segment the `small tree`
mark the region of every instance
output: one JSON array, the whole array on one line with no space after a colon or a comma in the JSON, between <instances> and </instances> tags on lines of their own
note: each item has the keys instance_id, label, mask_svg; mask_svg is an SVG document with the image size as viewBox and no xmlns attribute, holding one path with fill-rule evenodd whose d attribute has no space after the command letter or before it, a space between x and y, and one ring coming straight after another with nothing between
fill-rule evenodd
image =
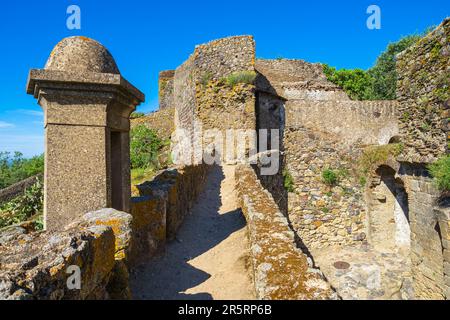
<instances>
[{"instance_id":1,"label":"small tree","mask_svg":"<svg viewBox=\"0 0 450 320\"><path fill-rule=\"evenodd\" d=\"M30 159L24 159L21 152L15 152L13 157L9 152L0 152L0 189L7 187L15 183L30 177L44 172L44 155L36 156Z\"/></svg>"},{"instance_id":2,"label":"small tree","mask_svg":"<svg viewBox=\"0 0 450 320\"><path fill-rule=\"evenodd\" d=\"M396 62L396 55L400 53L414 44L423 37L419 35L410 35L403 38L396 42L389 44L385 52L382 53L377 59L376 65L367 72L373 80L372 84L373 100L392 100L396 99L396 85L397 81Z\"/></svg>"},{"instance_id":3,"label":"small tree","mask_svg":"<svg viewBox=\"0 0 450 320\"><path fill-rule=\"evenodd\" d=\"M370 100L373 98L372 87L372 83L373 79L367 72L361 69L356 69L350 70L346 69L336 70L336 68L325 65L323 67L328 80L334 83L342 88L352 99L357 100Z\"/></svg>"},{"instance_id":4,"label":"small tree","mask_svg":"<svg viewBox=\"0 0 450 320\"><path fill-rule=\"evenodd\" d=\"M140 125L135 127L131 130L130 153L131 166L133 169L140 168L159 167L158 154L163 145L162 141L154 130L148 128L144 125Z\"/></svg>"}]
</instances>

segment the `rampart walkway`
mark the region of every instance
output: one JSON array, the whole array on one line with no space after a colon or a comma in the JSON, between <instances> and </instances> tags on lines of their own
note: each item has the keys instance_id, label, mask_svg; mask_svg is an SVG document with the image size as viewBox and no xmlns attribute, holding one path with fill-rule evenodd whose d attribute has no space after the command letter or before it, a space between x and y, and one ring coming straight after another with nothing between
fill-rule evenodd
<instances>
[{"instance_id":1,"label":"rampart walkway","mask_svg":"<svg viewBox=\"0 0 450 320\"><path fill-rule=\"evenodd\" d=\"M254 287L250 277L248 257L248 244L246 223L241 211L238 207L235 189L234 172L234 166L226 166L222 168L215 168L211 171L204 191L199 197L198 201L181 226L176 239L167 245L165 254L150 261L132 275L131 286L134 298L141 299L255 299Z\"/></svg>"}]
</instances>

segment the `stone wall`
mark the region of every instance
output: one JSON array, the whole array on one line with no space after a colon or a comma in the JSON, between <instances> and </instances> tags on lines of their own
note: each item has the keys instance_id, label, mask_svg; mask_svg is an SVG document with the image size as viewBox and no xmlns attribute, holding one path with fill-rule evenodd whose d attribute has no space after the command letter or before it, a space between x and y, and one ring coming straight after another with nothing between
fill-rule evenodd
<instances>
[{"instance_id":1,"label":"stone wall","mask_svg":"<svg viewBox=\"0 0 450 320\"><path fill-rule=\"evenodd\" d=\"M230 75L245 72L252 72L254 68L254 61L255 51L253 38L249 36L241 36L221 39L196 47L194 52L185 63L176 69L174 83L174 102L176 109L175 115L176 129L186 129L194 144L199 143L198 135L193 132L200 134L200 130L217 129L223 133L229 129L255 129L255 115L254 86L250 83L240 83L230 86L226 80ZM201 155L197 152L195 158L197 164Z\"/></svg>"},{"instance_id":2,"label":"stone wall","mask_svg":"<svg viewBox=\"0 0 450 320\"><path fill-rule=\"evenodd\" d=\"M292 191L287 196L287 212L293 228L306 247L313 249L327 246L356 244L366 239L366 213L362 187L353 174L355 161L361 153L362 147L372 144L386 144L398 134L396 103L389 101L352 101L341 88L328 81L320 64L313 64L300 60L281 60L257 60L255 67L259 74L257 78L256 85L258 91L257 118L258 127L271 127L278 123L282 134L280 148L282 155L280 171L274 178L260 177L265 187L270 190L278 203L286 196L275 191L282 185L282 175L293 177ZM325 185L321 175L328 168L339 174L339 182L333 186ZM269 107L279 105L282 121L278 121L279 113L270 112Z\"/></svg>"},{"instance_id":3,"label":"stone wall","mask_svg":"<svg viewBox=\"0 0 450 320\"><path fill-rule=\"evenodd\" d=\"M109 297L107 286L112 276L115 263L114 257L115 251L115 239L112 228L95 224L84 228L75 226L64 232L21 235L0 246L0 299L26 300L31 299L104 299ZM66 272L70 265L80 266L81 274L81 290L69 290L65 284L69 276Z\"/></svg>"},{"instance_id":4,"label":"stone wall","mask_svg":"<svg viewBox=\"0 0 450 320\"><path fill-rule=\"evenodd\" d=\"M24 193L25 190L30 187L36 183L36 179L42 180L44 175L40 174L35 176L26 179L8 187L0 190L0 204L10 201Z\"/></svg>"},{"instance_id":5,"label":"stone wall","mask_svg":"<svg viewBox=\"0 0 450 320\"><path fill-rule=\"evenodd\" d=\"M128 279L131 270L164 249L167 239L173 238L177 229L193 204L203 187L207 170L206 166L196 166L175 170L166 170L149 182L138 186L142 196L132 198L131 214L111 209L104 209L86 214L68 226L64 231L56 232L27 233L19 228L4 229L0 235L0 299L124 299L131 298ZM79 266L81 273L81 290L69 290L66 283L72 273L65 273L70 266Z\"/></svg>"},{"instance_id":6,"label":"stone wall","mask_svg":"<svg viewBox=\"0 0 450 320\"><path fill-rule=\"evenodd\" d=\"M445 153L447 149L447 137L450 102L450 18L446 18L440 26L422 39L415 45L409 48L397 56L397 71L399 76L397 86L397 96L400 103L399 114L400 130L405 146L405 150L401 160L410 162L425 163L432 162L439 156Z\"/></svg>"},{"instance_id":7,"label":"stone wall","mask_svg":"<svg viewBox=\"0 0 450 320\"><path fill-rule=\"evenodd\" d=\"M316 131L324 132L333 134L340 139L340 145L350 146L355 144L366 145L374 144L379 145L388 144L391 138L398 136L399 131L397 121L397 102L393 101L328 101L293 100L286 102L286 127L291 128L304 127Z\"/></svg>"},{"instance_id":8,"label":"stone wall","mask_svg":"<svg viewBox=\"0 0 450 320\"><path fill-rule=\"evenodd\" d=\"M260 75L257 79L257 90L275 94L288 100L346 100L350 100L343 90L336 85L328 81L323 71L322 65L317 63L309 63L302 60L279 59L275 60L271 60L257 59L255 68Z\"/></svg>"},{"instance_id":9,"label":"stone wall","mask_svg":"<svg viewBox=\"0 0 450 320\"><path fill-rule=\"evenodd\" d=\"M255 288L258 299L267 300L292 300L315 299L336 299L337 295L330 287L319 270L313 268L312 262L297 246L295 237L286 218L279 209L270 193L264 189L253 170L250 166L243 165L237 167L236 175L237 179L237 188L242 210L246 218L251 248L250 252L254 274Z\"/></svg>"},{"instance_id":10,"label":"stone wall","mask_svg":"<svg viewBox=\"0 0 450 320\"><path fill-rule=\"evenodd\" d=\"M442 203L434 209L434 214L437 218L439 222L439 229L437 229L441 232L442 240L442 245L443 249L442 253L444 262L443 267L444 280L443 291L445 296L447 300L450 300L450 211L449 204L447 198L447 203Z\"/></svg>"},{"instance_id":11,"label":"stone wall","mask_svg":"<svg viewBox=\"0 0 450 320\"><path fill-rule=\"evenodd\" d=\"M174 91L173 82L175 74L175 70L166 70L168 71L164 71L160 72L159 77L159 109L162 110L166 108L174 107L173 106L173 99Z\"/></svg>"},{"instance_id":12,"label":"stone wall","mask_svg":"<svg viewBox=\"0 0 450 320\"><path fill-rule=\"evenodd\" d=\"M414 285L415 297L418 299L441 299L445 298L445 288L443 266L444 262L443 257L442 232L439 227L439 219L433 212L440 195L428 173L425 167L421 165L402 163L397 172L400 178L404 183L408 196L409 216L411 232L411 252L412 272L414 279Z\"/></svg>"},{"instance_id":13,"label":"stone wall","mask_svg":"<svg viewBox=\"0 0 450 320\"><path fill-rule=\"evenodd\" d=\"M153 199L162 199L165 204L164 207L165 211L159 212L159 219L164 219L157 222L158 226L166 228L164 234L167 239L173 239L184 218L189 212L203 188L208 170L208 166L204 165L197 165L177 169L167 170L158 175L151 181L143 183L137 187L141 197L134 200L134 209L140 212L139 208L148 206L153 207L152 202L157 201Z\"/></svg>"},{"instance_id":14,"label":"stone wall","mask_svg":"<svg viewBox=\"0 0 450 320\"><path fill-rule=\"evenodd\" d=\"M411 255L414 280L415 296L420 299L450 299L448 274L445 269L449 262L448 255L443 254L448 246L448 234L447 221L442 219L439 213L445 211L445 207L439 207L439 201L446 201L445 196L436 189L426 166L448 151L448 128L450 93L449 87L450 43L450 19L446 18L443 23L414 45L397 56L397 71L398 75L397 90L399 105L399 112L398 116L401 140L405 146L404 151L397 159L399 163L396 168L397 174L403 181L408 194L411 234Z\"/></svg>"},{"instance_id":15,"label":"stone wall","mask_svg":"<svg viewBox=\"0 0 450 320\"><path fill-rule=\"evenodd\" d=\"M331 135L310 130L297 128L298 129L286 129L284 140L286 154L285 169L292 175L294 182L294 190L289 195L289 217L295 230L306 246L312 249L335 245L346 245L360 242L366 239L364 220L366 215L365 204L363 200L361 186L352 176L354 160L359 156L360 152L359 148L339 149L341 140ZM322 175L325 169L330 169L340 175L338 184L331 186L326 185L323 180Z\"/></svg>"},{"instance_id":16,"label":"stone wall","mask_svg":"<svg viewBox=\"0 0 450 320\"><path fill-rule=\"evenodd\" d=\"M188 60L176 69L174 81L174 94L175 116L175 129L181 129L186 132L182 132L192 141L194 134L195 107L196 103L196 89L194 77L194 72L195 68L194 63L195 55L191 55ZM188 154L183 150L186 156L190 158L193 162L193 154ZM187 145L182 147L184 149L192 145L188 142ZM177 138L174 142L180 143ZM184 139L182 135L179 139ZM177 161L176 157L174 160Z\"/></svg>"}]
</instances>

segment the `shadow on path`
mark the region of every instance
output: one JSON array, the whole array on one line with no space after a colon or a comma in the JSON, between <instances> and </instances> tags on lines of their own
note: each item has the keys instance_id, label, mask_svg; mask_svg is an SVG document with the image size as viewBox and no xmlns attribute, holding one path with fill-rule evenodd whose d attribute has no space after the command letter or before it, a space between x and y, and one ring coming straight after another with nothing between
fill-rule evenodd
<instances>
[{"instance_id":1,"label":"shadow on path","mask_svg":"<svg viewBox=\"0 0 450 320\"><path fill-rule=\"evenodd\" d=\"M195 287L209 279L212 275L194 267L188 262L212 249L235 232L245 227L245 219L239 209L220 214L220 209L223 205L222 199L227 197L226 193L221 195L221 182L225 179L221 167L214 167L209 174L205 189L201 194L196 204L186 218L178 232L176 239L169 243L164 254L151 260L136 270L131 277L131 287L134 299L153 299L157 300L168 299L188 299L207 300L212 299L212 295L208 292L192 294L184 294L186 290Z\"/></svg>"}]
</instances>

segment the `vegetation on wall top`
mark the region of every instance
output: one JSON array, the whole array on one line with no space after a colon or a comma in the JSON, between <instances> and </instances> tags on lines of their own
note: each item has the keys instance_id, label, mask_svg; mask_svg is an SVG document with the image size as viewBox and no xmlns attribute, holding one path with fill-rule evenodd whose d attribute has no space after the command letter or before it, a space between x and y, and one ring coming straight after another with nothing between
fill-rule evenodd
<instances>
[{"instance_id":1,"label":"vegetation on wall top","mask_svg":"<svg viewBox=\"0 0 450 320\"><path fill-rule=\"evenodd\" d=\"M365 184L367 178L372 172L376 170L378 166L386 162L390 157L395 158L400 155L404 148L404 145L401 143L392 144L377 146L372 146L368 147L364 150L357 163L357 169L361 184Z\"/></svg>"},{"instance_id":2,"label":"vegetation on wall top","mask_svg":"<svg viewBox=\"0 0 450 320\"><path fill-rule=\"evenodd\" d=\"M243 71L239 72L236 72L229 75L225 78L225 81L228 86L233 87L238 84L240 83L249 84L253 84L256 78L256 72L252 71Z\"/></svg>"},{"instance_id":3,"label":"vegetation on wall top","mask_svg":"<svg viewBox=\"0 0 450 320\"><path fill-rule=\"evenodd\" d=\"M145 113L139 112L135 112L137 111L133 112L132 112L130 116L130 119L136 119L141 118L145 116Z\"/></svg>"},{"instance_id":4,"label":"vegetation on wall top","mask_svg":"<svg viewBox=\"0 0 450 320\"><path fill-rule=\"evenodd\" d=\"M389 44L384 52L378 57L374 66L370 69L366 71L361 69L343 69L339 70L324 63L323 67L328 80L339 86L354 100L392 100L396 99L397 72L396 71L396 55L413 45L431 30L430 27L423 35L411 35L403 37L398 41Z\"/></svg>"}]
</instances>

